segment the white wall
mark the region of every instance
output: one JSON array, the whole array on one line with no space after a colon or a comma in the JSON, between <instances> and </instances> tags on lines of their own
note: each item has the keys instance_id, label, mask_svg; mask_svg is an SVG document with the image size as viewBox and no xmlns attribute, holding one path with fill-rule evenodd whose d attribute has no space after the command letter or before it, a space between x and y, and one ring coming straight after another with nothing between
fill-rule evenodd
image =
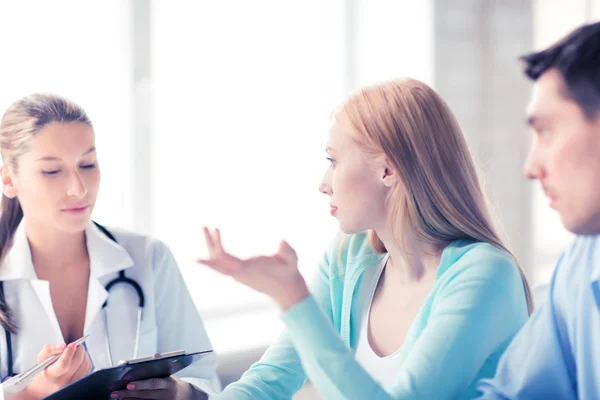
<instances>
[{"instance_id":1,"label":"white wall","mask_svg":"<svg viewBox=\"0 0 600 400\"><path fill-rule=\"evenodd\" d=\"M2 113L13 102L23 96L36 92L54 92L72 99L82 105L92 119L95 126L100 162L102 166L102 185L94 218L103 223L133 228L131 192L132 151L130 145L130 84L128 36L128 12L125 4L118 0L108 0L100 2L83 2L75 0L57 0L52 2L29 0L0 2L0 109Z\"/></svg>"}]
</instances>

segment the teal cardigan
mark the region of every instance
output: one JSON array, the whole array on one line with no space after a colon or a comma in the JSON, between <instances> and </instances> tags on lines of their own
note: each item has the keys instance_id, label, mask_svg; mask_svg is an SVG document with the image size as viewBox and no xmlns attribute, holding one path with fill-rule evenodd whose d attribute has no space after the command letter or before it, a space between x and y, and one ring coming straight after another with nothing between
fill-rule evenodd
<instances>
[{"instance_id":1,"label":"teal cardigan","mask_svg":"<svg viewBox=\"0 0 600 400\"><path fill-rule=\"evenodd\" d=\"M229 386L215 399L291 399L308 377L325 399L437 399L467 399L475 397L477 380L493 376L500 357L513 337L529 317L522 278L512 257L489 244L463 240L452 242L443 252L433 286L411 326L400 351L398 375L393 385L384 388L364 370L354 356L365 304L360 304L356 298L365 268L375 268L385 255L375 253L368 243L365 233L336 240L323 258L309 297L294 306L282 315L286 331L269 348L262 358L247 371L239 381Z\"/></svg>"}]
</instances>

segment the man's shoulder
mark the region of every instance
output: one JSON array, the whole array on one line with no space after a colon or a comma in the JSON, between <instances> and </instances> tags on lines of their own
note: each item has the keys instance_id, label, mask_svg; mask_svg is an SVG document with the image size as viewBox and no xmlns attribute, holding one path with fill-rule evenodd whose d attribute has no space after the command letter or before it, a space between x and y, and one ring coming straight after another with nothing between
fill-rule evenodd
<instances>
[{"instance_id":1,"label":"man's shoulder","mask_svg":"<svg viewBox=\"0 0 600 400\"><path fill-rule=\"evenodd\" d=\"M589 282L600 278L600 243L598 235L590 235L588 236L576 236L569 247L563 253L557 263L554 280L556 285L564 285L574 288L578 287L580 284Z\"/></svg>"}]
</instances>

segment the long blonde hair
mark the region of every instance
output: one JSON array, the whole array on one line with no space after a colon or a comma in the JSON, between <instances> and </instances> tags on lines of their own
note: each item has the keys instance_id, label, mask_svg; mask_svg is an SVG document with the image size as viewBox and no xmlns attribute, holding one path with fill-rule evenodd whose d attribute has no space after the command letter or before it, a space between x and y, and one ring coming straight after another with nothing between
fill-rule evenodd
<instances>
[{"instance_id":1,"label":"long blonde hair","mask_svg":"<svg viewBox=\"0 0 600 400\"><path fill-rule=\"evenodd\" d=\"M480 184L475 166L459 124L445 101L428 85L414 79L404 78L362 89L353 95L335 114L336 120L349 128L354 140L369 154L376 156L383 154L396 169L400 183L391 190L387 200L392 231L397 242L402 243L400 232L409 227L418 240L440 246L446 245L454 240L463 239L489 243L511 255L518 264L517 259L502 241L495 228L488 207L487 201ZM372 229L369 233L369 241L375 252L384 253L388 250ZM531 291L523 270L519 265L526 295L529 311L533 308Z\"/></svg>"},{"instance_id":2,"label":"long blonde hair","mask_svg":"<svg viewBox=\"0 0 600 400\"><path fill-rule=\"evenodd\" d=\"M36 93L18 100L11 105L5 112L0 123L0 151L4 164L16 173L18 169L18 163L20 156L28 150L31 141L39 131L49 124L55 122L65 123L78 122L93 126L84 110L74 102L54 94ZM0 219L0 262L10 248L14 234L23 218L23 211L19 202L18 198L9 198L3 194L1 202ZM0 295L0 326L15 334L18 327L12 317L12 311Z\"/></svg>"}]
</instances>

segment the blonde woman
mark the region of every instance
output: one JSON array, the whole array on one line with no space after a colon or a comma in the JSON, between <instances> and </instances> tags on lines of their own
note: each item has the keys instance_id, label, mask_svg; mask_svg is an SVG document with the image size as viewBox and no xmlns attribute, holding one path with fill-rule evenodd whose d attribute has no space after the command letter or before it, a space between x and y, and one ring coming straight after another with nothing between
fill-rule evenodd
<instances>
[{"instance_id":1,"label":"blonde woman","mask_svg":"<svg viewBox=\"0 0 600 400\"><path fill-rule=\"evenodd\" d=\"M475 382L484 377L491 377L506 346L528 318L529 306L529 287L515 259L496 233L463 134L447 105L430 87L416 80L402 79L363 89L351 97L336 113L326 149L331 164L320 185L320 191L330 197L331 211L344 233L325 254L310 290L298 270L296 253L283 241L277 254L241 260L224 251L218 231L205 230L210 258L198 261L272 297L282 309L286 332L238 382L229 386L217 399L290 399L308 377L325 399L466 399L475 396Z\"/></svg>"}]
</instances>

